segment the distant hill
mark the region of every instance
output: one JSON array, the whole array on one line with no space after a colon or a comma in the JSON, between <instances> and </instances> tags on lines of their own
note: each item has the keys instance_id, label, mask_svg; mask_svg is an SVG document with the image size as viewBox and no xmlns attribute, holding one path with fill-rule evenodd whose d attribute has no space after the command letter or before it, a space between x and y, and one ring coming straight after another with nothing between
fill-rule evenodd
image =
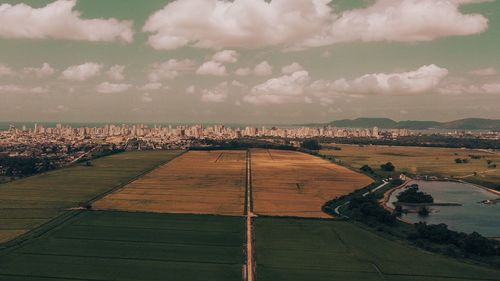
<instances>
[{"instance_id":1,"label":"distant hill","mask_svg":"<svg viewBox=\"0 0 500 281\"><path fill-rule=\"evenodd\" d=\"M450 129L465 130L469 129L488 130L500 130L500 120L476 118L469 118L447 122L425 121L412 121L410 120L398 122L388 118L358 118L356 119L346 119L334 121L328 124L322 124L325 125L329 125L337 127L366 128L377 127L386 129L389 128L423 129Z\"/></svg>"},{"instance_id":2,"label":"distant hill","mask_svg":"<svg viewBox=\"0 0 500 281\"><path fill-rule=\"evenodd\" d=\"M452 129L481 129L500 130L500 120L487 119L475 118L470 118L466 119L462 119L449 122L446 122L441 124L441 128Z\"/></svg>"},{"instance_id":3,"label":"distant hill","mask_svg":"<svg viewBox=\"0 0 500 281\"><path fill-rule=\"evenodd\" d=\"M393 120L386 118L358 118L353 120L349 119L334 121L331 124L337 127L341 127L364 128L368 128L378 126L376 127L383 128L395 128L397 124L397 122Z\"/></svg>"}]
</instances>

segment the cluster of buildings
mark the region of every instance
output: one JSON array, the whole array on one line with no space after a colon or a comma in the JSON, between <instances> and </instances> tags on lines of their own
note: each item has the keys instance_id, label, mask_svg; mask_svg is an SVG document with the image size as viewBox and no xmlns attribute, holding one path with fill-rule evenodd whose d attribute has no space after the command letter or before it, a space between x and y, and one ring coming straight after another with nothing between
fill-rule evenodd
<instances>
[{"instance_id":1,"label":"cluster of buildings","mask_svg":"<svg viewBox=\"0 0 500 281\"><path fill-rule=\"evenodd\" d=\"M120 141L123 142L130 138L138 138L163 139L172 141L182 139L213 139L217 140L234 139L244 137L271 137L288 138L335 137L345 138L348 137L365 137L372 138L409 136L413 133L406 129L380 130L376 127L369 129L339 128L333 127L252 127L248 126L242 129L218 125L206 126L200 125L178 126L159 126L155 125L151 127L143 124L133 125L124 124L119 126L111 124L105 125L101 127L81 127L75 128L58 124L54 127L45 127L39 124L35 124L34 128L28 128L25 126L18 128L11 126L9 130L1 133L4 137L5 135L19 137L36 136L40 138L52 136L74 140L85 139L91 139L108 140L112 142Z\"/></svg>"},{"instance_id":2,"label":"cluster of buildings","mask_svg":"<svg viewBox=\"0 0 500 281\"><path fill-rule=\"evenodd\" d=\"M13 126L6 130L0 132L0 155L7 152L11 155L64 158L64 161L73 161L90 149L100 146L111 146L115 149L133 150L138 149L182 149L198 144L204 140L231 140L241 138L255 138L299 140L309 138L357 138L392 139L421 134L421 132L413 131L406 129L381 129L374 127L369 129L357 128L340 128L327 126L323 127L295 127L291 126L275 127L255 127L249 126L242 128L238 128L221 125L212 125L208 126L200 125L167 126L136 124L125 124L121 125L109 124L98 127L75 127L59 124L49 127L39 124L30 127L24 126L19 127ZM480 133L483 138L500 139L500 133L496 132ZM465 132L448 132L447 135L456 137L464 136Z\"/></svg>"}]
</instances>

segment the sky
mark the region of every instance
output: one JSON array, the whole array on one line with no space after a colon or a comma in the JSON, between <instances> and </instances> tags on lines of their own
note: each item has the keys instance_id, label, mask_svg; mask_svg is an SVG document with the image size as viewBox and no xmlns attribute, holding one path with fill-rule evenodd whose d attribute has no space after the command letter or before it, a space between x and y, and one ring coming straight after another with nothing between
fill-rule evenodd
<instances>
[{"instance_id":1,"label":"sky","mask_svg":"<svg viewBox=\"0 0 500 281\"><path fill-rule=\"evenodd\" d=\"M398 120L427 120L446 121L471 117L493 118L500 119L500 2L496 0L322 0L147 0L0 0L0 121L234 123L296 124L362 117L386 117Z\"/></svg>"}]
</instances>

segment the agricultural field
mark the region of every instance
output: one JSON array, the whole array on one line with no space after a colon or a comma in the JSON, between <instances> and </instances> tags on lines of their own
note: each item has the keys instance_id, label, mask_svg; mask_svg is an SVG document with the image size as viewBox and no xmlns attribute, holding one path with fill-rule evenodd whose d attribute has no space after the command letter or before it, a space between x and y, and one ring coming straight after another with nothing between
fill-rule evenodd
<instances>
[{"instance_id":1,"label":"agricultural field","mask_svg":"<svg viewBox=\"0 0 500 281\"><path fill-rule=\"evenodd\" d=\"M166 213L222 214L227 215L243 215L245 198L246 170L246 151L190 151L147 174L95 203L93 207L97 209L110 210L135 211Z\"/></svg>"},{"instance_id":2,"label":"agricultural field","mask_svg":"<svg viewBox=\"0 0 500 281\"><path fill-rule=\"evenodd\" d=\"M472 280L500 280L500 270L474 265L423 251L401 243L388 240L372 232L359 227L349 222L325 220L278 218L267 218L261 217L255 219L256 263L256 280L263 281L273 281L278 280L297 281L362 280L428 281L451 280L455 281Z\"/></svg>"},{"instance_id":3,"label":"agricultural field","mask_svg":"<svg viewBox=\"0 0 500 281\"><path fill-rule=\"evenodd\" d=\"M366 164L373 168L376 172L380 172L380 165L390 161L394 164L398 173L403 172L422 175L433 175L441 177L456 177L472 183L480 184L492 188L499 187L500 183L500 153L489 152L478 150L446 148L410 147L391 146L357 145L347 145L335 144L334 146L342 150L334 150L328 149L328 145L323 146L327 149L320 150L320 153L326 155L333 155L338 160L354 169L358 169ZM457 158L464 159L468 159L468 163L454 163ZM488 167L488 160L497 165L497 168ZM473 175L475 171L478 175Z\"/></svg>"},{"instance_id":4,"label":"agricultural field","mask_svg":"<svg viewBox=\"0 0 500 281\"><path fill-rule=\"evenodd\" d=\"M344 195L370 184L372 179L364 175L352 171L346 168L311 155L298 152L276 150L256 149L251 151L252 191L254 211L257 215L310 217L330 217L320 209L324 203L338 196Z\"/></svg>"},{"instance_id":5,"label":"agricultural field","mask_svg":"<svg viewBox=\"0 0 500 281\"><path fill-rule=\"evenodd\" d=\"M22 280L26 281L57 280L87 280L159 281L167 280L172 281L241 280L242 274L244 225L243 218L193 215L84 211L61 226L19 247L0 253L0 280Z\"/></svg>"},{"instance_id":6,"label":"agricultural field","mask_svg":"<svg viewBox=\"0 0 500 281\"><path fill-rule=\"evenodd\" d=\"M153 152L126 152L105 157L92 161L92 166L77 165L22 179L0 185L0 243L8 241L66 212L67 208L74 208L116 187L126 183L143 173L177 156L181 151L163 151Z\"/></svg>"}]
</instances>

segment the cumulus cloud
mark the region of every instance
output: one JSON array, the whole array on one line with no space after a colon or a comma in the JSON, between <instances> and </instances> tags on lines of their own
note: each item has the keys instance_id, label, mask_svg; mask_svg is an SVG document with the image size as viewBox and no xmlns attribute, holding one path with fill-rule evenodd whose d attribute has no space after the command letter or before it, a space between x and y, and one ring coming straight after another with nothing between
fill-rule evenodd
<instances>
[{"instance_id":1,"label":"cumulus cloud","mask_svg":"<svg viewBox=\"0 0 500 281\"><path fill-rule=\"evenodd\" d=\"M233 80L231 83L232 86L242 88L247 88L247 85L244 84L236 80Z\"/></svg>"},{"instance_id":2,"label":"cumulus cloud","mask_svg":"<svg viewBox=\"0 0 500 281\"><path fill-rule=\"evenodd\" d=\"M76 4L77 0L58 0L40 8L34 8L23 3L14 5L8 4L0 4L0 37L7 38L43 39L47 38L72 40L93 41L93 42L102 41L108 42L113 41L131 42L133 38L132 21L121 21L113 18L107 19L82 19L80 12L73 10Z\"/></svg>"},{"instance_id":3,"label":"cumulus cloud","mask_svg":"<svg viewBox=\"0 0 500 281\"><path fill-rule=\"evenodd\" d=\"M223 63L234 63L238 61L239 54L237 51L233 50L223 50L218 52L212 57L213 62L214 61L215 61Z\"/></svg>"},{"instance_id":4,"label":"cumulus cloud","mask_svg":"<svg viewBox=\"0 0 500 281\"><path fill-rule=\"evenodd\" d=\"M163 84L158 82L151 82L153 83L148 83L142 86L138 87L139 90L143 91L147 91L158 90L162 88L163 86Z\"/></svg>"},{"instance_id":5,"label":"cumulus cloud","mask_svg":"<svg viewBox=\"0 0 500 281\"><path fill-rule=\"evenodd\" d=\"M272 73L272 67L267 61L263 61L255 66L253 72L255 75L260 76L264 76L271 75Z\"/></svg>"},{"instance_id":6,"label":"cumulus cloud","mask_svg":"<svg viewBox=\"0 0 500 281\"><path fill-rule=\"evenodd\" d=\"M15 73L8 65L4 64L0 64L0 77L3 76L7 76L14 75Z\"/></svg>"},{"instance_id":7,"label":"cumulus cloud","mask_svg":"<svg viewBox=\"0 0 500 281\"><path fill-rule=\"evenodd\" d=\"M38 94L47 93L48 89L44 87L27 87L15 85L0 85L0 93L29 93Z\"/></svg>"},{"instance_id":8,"label":"cumulus cloud","mask_svg":"<svg viewBox=\"0 0 500 281\"><path fill-rule=\"evenodd\" d=\"M225 101L228 95L229 87L228 83L226 82L222 82L212 89L203 89L202 92L201 100L204 102L213 103L221 103Z\"/></svg>"},{"instance_id":9,"label":"cumulus cloud","mask_svg":"<svg viewBox=\"0 0 500 281\"><path fill-rule=\"evenodd\" d=\"M71 66L62 72L62 78L67 80L78 81L85 81L94 77L98 75L102 69L102 65L97 63L92 62L88 62L83 64Z\"/></svg>"},{"instance_id":10,"label":"cumulus cloud","mask_svg":"<svg viewBox=\"0 0 500 281\"><path fill-rule=\"evenodd\" d=\"M41 67L37 68L38 67L26 67L23 69L23 73L27 75L33 75L39 78L41 78L51 76L55 73L55 70L47 63L43 63Z\"/></svg>"},{"instance_id":11,"label":"cumulus cloud","mask_svg":"<svg viewBox=\"0 0 500 281\"><path fill-rule=\"evenodd\" d=\"M330 5L331 0L236 0L232 1L218 0L177 0L169 3L162 9L151 15L143 27L143 31L152 33L147 41L154 49L173 49L185 46L192 46L202 48L217 48L232 47L255 48L274 46L281 46L289 48L301 48L323 46L343 42L364 41L393 41L406 42L427 41L446 36L460 36L480 33L488 28L488 20L481 14L464 14L459 10L462 4L484 2L476 0L376 0L367 7L340 12L334 11Z\"/></svg>"},{"instance_id":12,"label":"cumulus cloud","mask_svg":"<svg viewBox=\"0 0 500 281\"><path fill-rule=\"evenodd\" d=\"M243 100L248 103L257 104L281 104L291 102L301 101L305 100L301 96L303 93L310 80L309 72L301 70L302 71L297 71L289 75L284 75L280 77L271 79L263 83L253 87L248 95L244 96Z\"/></svg>"},{"instance_id":13,"label":"cumulus cloud","mask_svg":"<svg viewBox=\"0 0 500 281\"><path fill-rule=\"evenodd\" d=\"M197 88L193 85L191 85L186 88L186 93L191 94L195 93L196 89Z\"/></svg>"},{"instance_id":14,"label":"cumulus cloud","mask_svg":"<svg viewBox=\"0 0 500 281\"><path fill-rule=\"evenodd\" d=\"M197 69L196 73L200 75L208 75L219 76L223 76L227 75L226 67L224 65L217 61L208 61L204 63Z\"/></svg>"},{"instance_id":15,"label":"cumulus cloud","mask_svg":"<svg viewBox=\"0 0 500 281\"><path fill-rule=\"evenodd\" d=\"M294 62L289 65L282 67L282 73L285 74L290 74L298 71L303 70L303 67L299 64L295 62Z\"/></svg>"},{"instance_id":16,"label":"cumulus cloud","mask_svg":"<svg viewBox=\"0 0 500 281\"><path fill-rule=\"evenodd\" d=\"M347 94L361 95L366 94L386 94L390 95L405 94L414 94L425 93L435 89L448 74L448 70L432 64L423 66L416 70L412 71L397 73L383 73L367 74L353 80L341 79L331 81L319 80L314 82L311 86L312 90L320 93Z\"/></svg>"},{"instance_id":17,"label":"cumulus cloud","mask_svg":"<svg viewBox=\"0 0 500 281\"><path fill-rule=\"evenodd\" d=\"M500 81L492 81L484 83L472 83L464 79L454 79L454 80L439 87L439 92L443 94L456 95L461 95L465 94L469 95L486 94L500 94Z\"/></svg>"},{"instance_id":18,"label":"cumulus cloud","mask_svg":"<svg viewBox=\"0 0 500 281\"><path fill-rule=\"evenodd\" d=\"M193 70L195 63L194 61L187 59L181 60L171 59L162 63L156 63L150 66L150 69L148 75L148 79L152 82L156 82L167 79L173 79L180 75L187 73Z\"/></svg>"},{"instance_id":19,"label":"cumulus cloud","mask_svg":"<svg viewBox=\"0 0 500 281\"><path fill-rule=\"evenodd\" d=\"M97 92L106 94L113 93L117 93L127 91L131 86L130 84L114 83L107 82L103 82L96 86L96 90Z\"/></svg>"},{"instance_id":20,"label":"cumulus cloud","mask_svg":"<svg viewBox=\"0 0 500 281\"><path fill-rule=\"evenodd\" d=\"M123 73L125 69L125 66L121 65L113 65L115 66L111 66L110 68L106 73L110 79L118 81L125 79L124 73Z\"/></svg>"},{"instance_id":21,"label":"cumulus cloud","mask_svg":"<svg viewBox=\"0 0 500 281\"><path fill-rule=\"evenodd\" d=\"M492 76L497 74L497 70L495 68L491 67L487 68L484 68L475 70L468 72L472 75L481 76Z\"/></svg>"},{"instance_id":22,"label":"cumulus cloud","mask_svg":"<svg viewBox=\"0 0 500 281\"><path fill-rule=\"evenodd\" d=\"M408 42L428 41L447 36L464 36L484 32L488 27L488 19L479 14L463 14L460 10L460 6L464 4L485 1L467 0L377 0L374 4L366 8L347 11L341 14L326 30L327 36L320 35L305 41L304 46L320 46L343 42L364 41L362 42L385 41Z\"/></svg>"},{"instance_id":23,"label":"cumulus cloud","mask_svg":"<svg viewBox=\"0 0 500 281\"><path fill-rule=\"evenodd\" d=\"M141 101L144 103L150 103L154 100L153 99L149 93L143 93L140 97Z\"/></svg>"},{"instance_id":24,"label":"cumulus cloud","mask_svg":"<svg viewBox=\"0 0 500 281\"><path fill-rule=\"evenodd\" d=\"M253 71L249 68L238 68L235 72L236 75L241 76L247 76L251 74L252 72Z\"/></svg>"}]
</instances>

